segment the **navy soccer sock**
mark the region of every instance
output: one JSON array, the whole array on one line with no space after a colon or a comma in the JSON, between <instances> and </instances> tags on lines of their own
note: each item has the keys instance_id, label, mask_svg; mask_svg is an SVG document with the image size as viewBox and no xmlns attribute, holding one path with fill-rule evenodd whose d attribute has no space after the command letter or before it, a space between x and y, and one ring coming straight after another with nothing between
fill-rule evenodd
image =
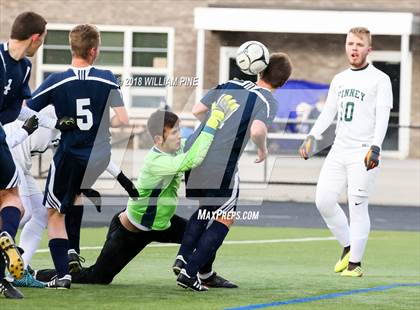
<instances>
[{"instance_id":1,"label":"navy soccer sock","mask_svg":"<svg viewBox=\"0 0 420 310\"><path fill-rule=\"evenodd\" d=\"M210 258L214 256L221 245L227 234L229 230L227 226L215 220L206 231L202 234L195 252L193 254L186 267L187 274L191 276L196 276L197 273L201 266L204 266Z\"/></svg>"},{"instance_id":2,"label":"navy soccer sock","mask_svg":"<svg viewBox=\"0 0 420 310\"><path fill-rule=\"evenodd\" d=\"M68 241L67 239L55 238L56 239L51 239L49 242L49 246L51 254L57 274L58 278L60 278L68 274L69 274L68 255Z\"/></svg>"},{"instance_id":3,"label":"navy soccer sock","mask_svg":"<svg viewBox=\"0 0 420 310\"><path fill-rule=\"evenodd\" d=\"M13 206L6 206L0 211L0 215L2 220L2 231L5 231L9 233L12 238L15 238L19 225L21 214L19 209Z\"/></svg>"},{"instance_id":4,"label":"navy soccer sock","mask_svg":"<svg viewBox=\"0 0 420 310\"><path fill-rule=\"evenodd\" d=\"M73 249L80 254L80 235L81 225L84 209L83 205L75 205L70 207L66 213L65 218L65 224L68 237L68 245L69 249Z\"/></svg>"},{"instance_id":5,"label":"navy soccer sock","mask_svg":"<svg viewBox=\"0 0 420 310\"><path fill-rule=\"evenodd\" d=\"M181 245L178 254L183 256L184 260L188 261L196 247L201 236L205 230L208 224L208 220L198 218L199 210L203 209L199 209L193 213L188 221L183 237Z\"/></svg>"},{"instance_id":6,"label":"navy soccer sock","mask_svg":"<svg viewBox=\"0 0 420 310\"><path fill-rule=\"evenodd\" d=\"M214 261L216 257L214 254L199 270L199 273L202 274L207 274L213 271L212 266Z\"/></svg>"}]
</instances>

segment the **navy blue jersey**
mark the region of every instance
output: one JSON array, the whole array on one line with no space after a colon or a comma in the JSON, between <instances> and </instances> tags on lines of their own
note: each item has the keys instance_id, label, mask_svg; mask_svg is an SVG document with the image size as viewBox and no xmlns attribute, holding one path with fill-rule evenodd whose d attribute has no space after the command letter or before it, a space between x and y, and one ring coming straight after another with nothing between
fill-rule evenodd
<instances>
[{"instance_id":1,"label":"navy blue jersey","mask_svg":"<svg viewBox=\"0 0 420 310\"><path fill-rule=\"evenodd\" d=\"M7 43L2 44L0 44L1 62L3 62L3 70L5 71L2 84L2 102L0 108L0 121L3 125L12 122L16 120L20 112L23 100L31 97L31 92L28 84L30 77L32 63L26 58L17 61L10 56Z\"/></svg>"},{"instance_id":2,"label":"navy blue jersey","mask_svg":"<svg viewBox=\"0 0 420 310\"><path fill-rule=\"evenodd\" d=\"M50 104L54 105L57 118L61 118L65 116L76 118L79 129L62 132L59 150L71 153L81 159L88 160L91 153L99 156L102 151L104 155L110 152L110 131L109 133L110 122L109 107L124 106L119 87L115 78L111 71L105 70L100 70L93 67L79 68L72 67L63 72L51 74L39 87L33 94L32 99L27 101L28 107L36 111L39 111Z\"/></svg>"},{"instance_id":3,"label":"navy blue jersey","mask_svg":"<svg viewBox=\"0 0 420 310\"><path fill-rule=\"evenodd\" d=\"M250 81L235 80L231 80L226 83L221 84L208 92L201 101L204 104L210 108L212 103L218 100L218 98L224 94L229 94L233 96L240 106L224 123L222 127L217 131L213 142L206 157L201 165L191 171L187 176L187 196L192 197L196 196L205 197L209 195L219 195L218 189L231 189L233 177L237 169L237 164L242 153L250 137L250 126L254 120L260 120L268 126L272 123L277 111L277 102L268 89L262 88ZM203 128L210 114L209 112L207 117L187 141L186 148L188 149L196 139ZM213 194L211 189L217 190ZM198 192L193 190L198 188Z\"/></svg>"},{"instance_id":4,"label":"navy blue jersey","mask_svg":"<svg viewBox=\"0 0 420 310\"><path fill-rule=\"evenodd\" d=\"M4 90L5 72L5 62L4 62L2 53L0 53L0 111L2 110L4 94L3 95ZM5 134L0 121L0 144L5 138Z\"/></svg>"}]
</instances>

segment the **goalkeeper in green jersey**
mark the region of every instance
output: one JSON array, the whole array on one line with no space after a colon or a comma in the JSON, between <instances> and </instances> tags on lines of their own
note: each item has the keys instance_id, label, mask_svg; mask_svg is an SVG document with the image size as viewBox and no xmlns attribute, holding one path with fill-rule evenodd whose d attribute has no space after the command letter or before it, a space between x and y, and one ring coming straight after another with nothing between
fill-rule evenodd
<instances>
[{"instance_id":1,"label":"goalkeeper in green jersey","mask_svg":"<svg viewBox=\"0 0 420 310\"><path fill-rule=\"evenodd\" d=\"M184 172L200 165L205 157L214 138L214 134L226 118L237 109L238 105L231 95L223 95L212 106L211 115L200 135L190 149L184 153L180 135L179 120L178 116L172 112L159 110L152 114L147 123L147 128L154 141L154 145L147 155L136 185L140 197L136 199L129 199L126 210L116 214L111 221L104 246L94 265L71 274L73 283L109 284L118 273L140 252L152 241L167 243L181 243L186 226L187 220L175 215L178 198L177 192ZM230 282L213 272L214 276L205 283L208 286L221 287ZM47 281L55 275L55 271L50 269L37 271L37 279ZM212 272L211 265L215 257L210 257L208 263L199 271L203 274Z\"/></svg>"}]
</instances>

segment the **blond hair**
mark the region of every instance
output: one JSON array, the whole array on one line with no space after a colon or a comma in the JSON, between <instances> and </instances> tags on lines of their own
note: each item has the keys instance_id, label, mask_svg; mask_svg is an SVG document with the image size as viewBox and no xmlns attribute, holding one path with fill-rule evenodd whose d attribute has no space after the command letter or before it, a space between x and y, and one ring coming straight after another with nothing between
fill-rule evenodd
<instances>
[{"instance_id":1,"label":"blond hair","mask_svg":"<svg viewBox=\"0 0 420 310\"><path fill-rule=\"evenodd\" d=\"M365 27L354 27L350 29L348 33L351 33L355 35L359 38L363 39L363 37L366 37L368 41L368 45L371 46L372 42L371 34L369 30Z\"/></svg>"},{"instance_id":2,"label":"blond hair","mask_svg":"<svg viewBox=\"0 0 420 310\"><path fill-rule=\"evenodd\" d=\"M85 59L88 57L90 49L99 47L100 41L100 35L99 31L96 26L89 24L82 24L76 26L70 31L69 36L69 41L72 53L75 56Z\"/></svg>"}]
</instances>

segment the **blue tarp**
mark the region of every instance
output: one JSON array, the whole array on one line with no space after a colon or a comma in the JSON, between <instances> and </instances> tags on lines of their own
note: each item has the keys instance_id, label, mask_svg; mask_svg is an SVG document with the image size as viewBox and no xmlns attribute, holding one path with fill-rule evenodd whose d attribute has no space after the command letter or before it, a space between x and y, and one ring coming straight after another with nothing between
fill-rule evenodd
<instances>
[{"instance_id":1,"label":"blue tarp","mask_svg":"<svg viewBox=\"0 0 420 310\"><path fill-rule=\"evenodd\" d=\"M274 91L273 96L279 102L278 108L277 117L282 118L287 118L290 116L290 112L295 112L298 104L305 102L311 105L315 105L318 100L326 98L329 89L329 85L302 80L288 80L284 86Z\"/></svg>"},{"instance_id":2,"label":"blue tarp","mask_svg":"<svg viewBox=\"0 0 420 310\"><path fill-rule=\"evenodd\" d=\"M291 119L293 120L297 118L297 106L303 103L309 104L314 107L317 102L321 100L325 100L329 89L329 85L302 80L289 80L284 86L274 91L273 96L278 102L278 106L277 117L280 118ZM286 132L298 132L295 123L291 122L284 126L281 128Z\"/></svg>"}]
</instances>

